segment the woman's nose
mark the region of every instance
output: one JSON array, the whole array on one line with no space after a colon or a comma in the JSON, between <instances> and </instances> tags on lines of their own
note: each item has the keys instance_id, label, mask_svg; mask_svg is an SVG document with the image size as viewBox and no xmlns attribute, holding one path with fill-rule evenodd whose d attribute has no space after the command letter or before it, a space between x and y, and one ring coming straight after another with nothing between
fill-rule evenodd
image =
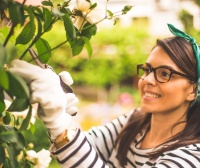
<instances>
[{"instance_id":1,"label":"woman's nose","mask_svg":"<svg viewBox=\"0 0 200 168\"><path fill-rule=\"evenodd\" d=\"M155 85L156 83L155 74L153 73L156 73L152 71L152 72L147 75L144 79L144 81L150 84Z\"/></svg>"}]
</instances>

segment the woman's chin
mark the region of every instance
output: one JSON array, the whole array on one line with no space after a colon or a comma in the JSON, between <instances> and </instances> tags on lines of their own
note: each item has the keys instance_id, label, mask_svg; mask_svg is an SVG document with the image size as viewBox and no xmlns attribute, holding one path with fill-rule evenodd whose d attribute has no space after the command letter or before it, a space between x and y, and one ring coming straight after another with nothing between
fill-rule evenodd
<instances>
[{"instance_id":1,"label":"woman's chin","mask_svg":"<svg viewBox=\"0 0 200 168\"><path fill-rule=\"evenodd\" d=\"M141 105L140 107L141 111L146 112L144 113L148 113L152 112L153 108L147 105Z\"/></svg>"}]
</instances>

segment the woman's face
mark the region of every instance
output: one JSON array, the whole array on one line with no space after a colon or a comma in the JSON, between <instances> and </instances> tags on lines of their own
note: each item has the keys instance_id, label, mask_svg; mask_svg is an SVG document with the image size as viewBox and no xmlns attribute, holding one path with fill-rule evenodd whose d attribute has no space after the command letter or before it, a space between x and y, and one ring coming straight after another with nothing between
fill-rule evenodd
<instances>
[{"instance_id":1,"label":"woman's face","mask_svg":"<svg viewBox=\"0 0 200 168\"><path fill-rule=\"evenodd\" d=\"M159 113L168 113L166 114L176 111L185 112L187 109L191 101L194 99L195 95L194 86L191 84L187 78L180 76L176 74L173 74L168 82L164 83L160 83L156 80L154 76L154 72L151 72L150 74L143 79L140 79L138 85L140 91L141 99L141 108L144 112ZM170 67L176 71L183 73L171 59L165 51L160 47L158 46L153 49L148 58L146 62L147 63L151 65L151 67L155 68L161 66L168 66Z\"/></svg>"}]
</instances>

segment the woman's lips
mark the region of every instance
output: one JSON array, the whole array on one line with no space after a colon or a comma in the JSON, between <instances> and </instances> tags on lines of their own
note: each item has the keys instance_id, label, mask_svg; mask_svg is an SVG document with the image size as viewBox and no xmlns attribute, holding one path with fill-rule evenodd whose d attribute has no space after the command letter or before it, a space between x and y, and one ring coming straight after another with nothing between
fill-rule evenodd
<instances>
[{"instance_id":1,"label":"woman's lips","mask_svg":"<svg viewBox=\"0 0 200 168\"><path fill-rule=\"evenodd\" d=\"M161 97L161 95L154 93L148 92L144 92L144 96L146 97L153 98L157 98Z\"/></svg>"}]
</instances>

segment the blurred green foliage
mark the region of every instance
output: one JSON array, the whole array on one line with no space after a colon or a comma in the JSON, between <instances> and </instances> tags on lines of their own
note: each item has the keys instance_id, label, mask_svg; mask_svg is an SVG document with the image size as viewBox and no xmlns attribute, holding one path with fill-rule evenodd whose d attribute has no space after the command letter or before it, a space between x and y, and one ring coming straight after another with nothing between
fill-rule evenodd
<instances>
[{"instance_id":1,"label":"blurred green foliage","mask_svg":"<svg viewBox=\"0 0 200 168\"><path fill-rule=\"evenodd\" d=\"M136 74L136 64L144 62L155 42L155 38L150 36L148 33L148 27L145 23L143 24L137 22L127 27L120 26L120 24L110 28L106 27L102 27L97 34L91 41L93 49L93 53L92 58L88 58L86 51L84 50L77 56L73 57L71 54L71 50L68 45L64 45L52 52L52 56L48 63L58 72L65 70L69 71L72 76L74 80L74 85L86 85L98 87L103 87L109 89L113 85L127 85L132 87L134 81L133 80ZM52 46L56 46L58 40L64 37L64 32L60 31L59 25L56 25L48 36L44 37Z\"/></svg>"},{"instance_id":2,"label":"blurred green foliage","mask_svg":"<svg viewBox=\"0 0 200 168\"><path fill-rule=\"evenodd\" d=\"M189 34L190 34L194 31L193 28L194 30L193 25L193 17L187 10L183 9L179 12L179 18L183 24L186 32Z\"/></svg>"},{"instance_id":3,"label":"blurred green foliage","mask_svg":"<svg viewBox=\"0 0 200 168\"><path fill-rule=\"evenodd\" d=\"M183 10L180 10L178 14L178 18L179 18L184 27L185 32L192 36L196 39L197 43L200 44L200 27L196 27L195 29L194 24L194 20L193 16L190 12L185 9L181 9ZM194 0L194 2L198 7L200 10L200 0Z\"/></svg>"},{"instance_id":4,"label":"blurred green foliage","mask_svg":"<svg viewBox=\"0 0 200 168\"><path fill-rule=\"evenodd\" d=\"M194 0L195 4L200 7L200 0Z\"/></svg>"}]
</instances>

